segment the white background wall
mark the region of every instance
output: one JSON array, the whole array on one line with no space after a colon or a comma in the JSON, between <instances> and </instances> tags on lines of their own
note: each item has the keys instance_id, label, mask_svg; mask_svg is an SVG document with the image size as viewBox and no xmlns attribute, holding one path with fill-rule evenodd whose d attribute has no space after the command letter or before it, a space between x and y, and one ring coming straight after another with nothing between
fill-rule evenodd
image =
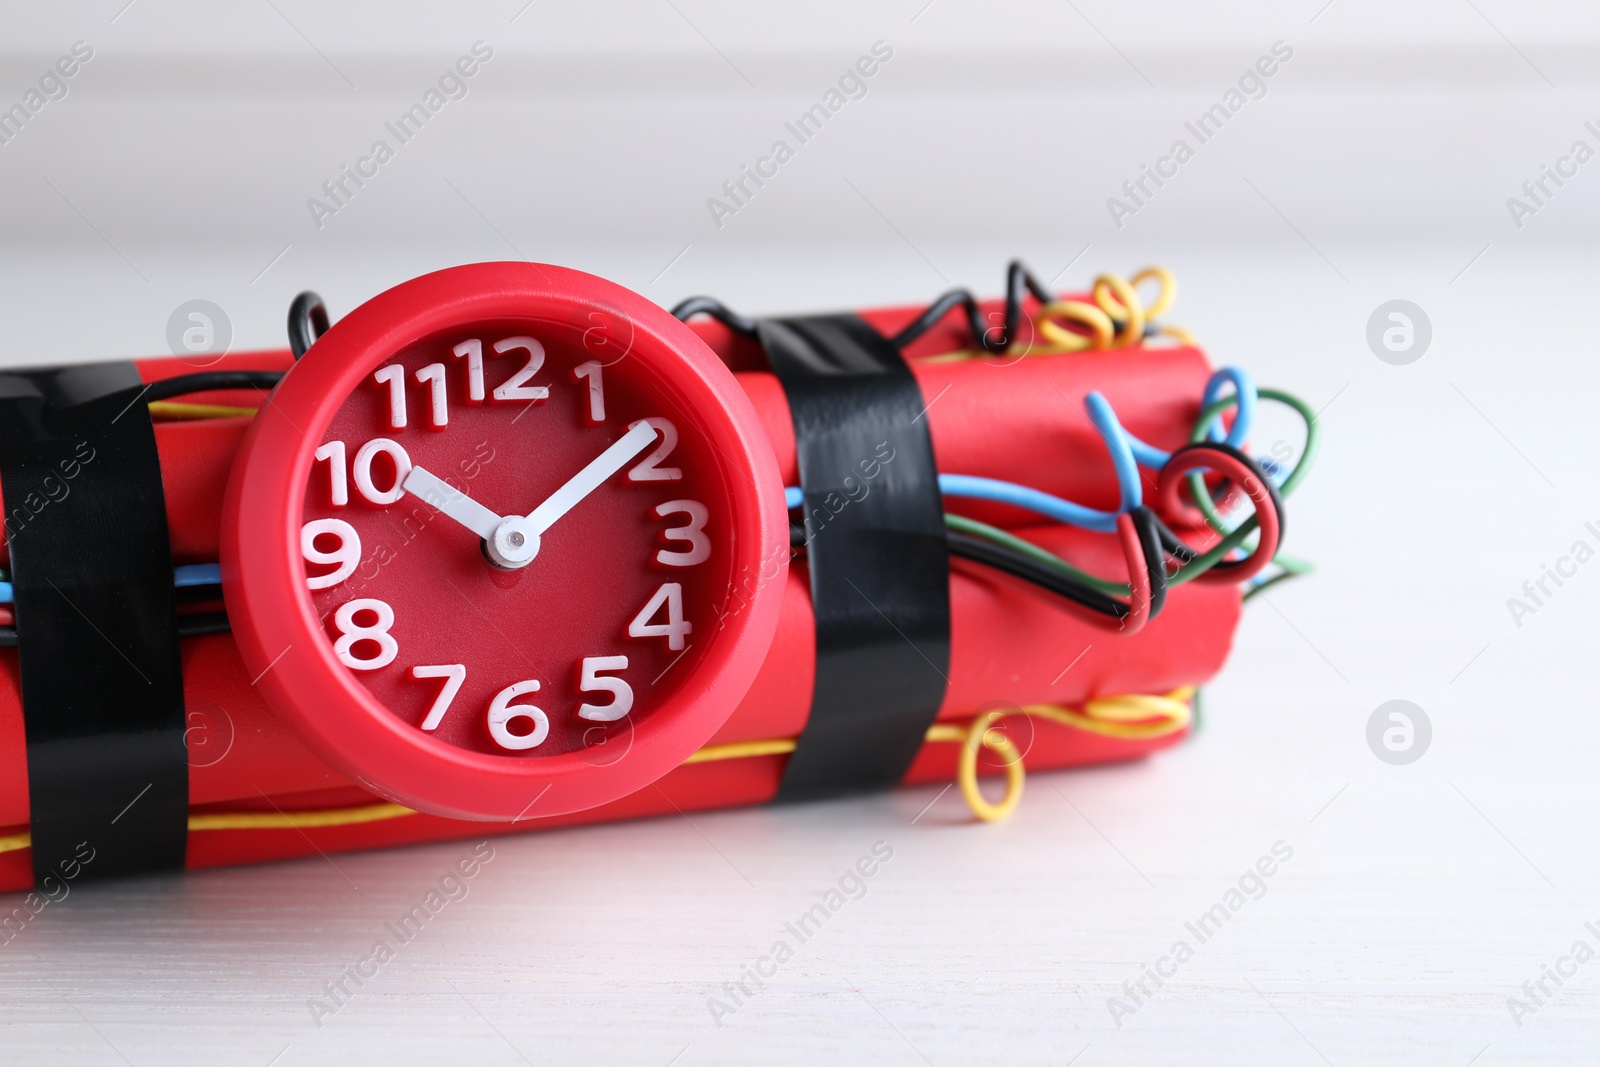
<instances>
[{"instance_id":1,"label":"white background wall","mask_svg":"<svg viewBox=\"0 0 1600 1067\"><path fill-rule=\"evenodd\" d=\"M1048 277L1091 248L1061 285L1193 245L1310 241L1349 277L1391 244L1429 248L1452 274L1489 243L1484 265L1520 263L1548 242L1587 242L1600 226L1600 182L1586 170L1519 231L1504 201L1568 147L1600 113L1600 12L1586 5L1484 2L1112 3L976 5L949 0L771 6L713 2L398 4L107 2L62 9L46 4L0 11L0 101L10 102L77 39L89 41L96 57L0 154L0 236L12 253L1 267L11 337L67 357L161 349L166 311L201 296L229 309L241 344L276 343L282 307L297 288L315 287L343 308L404 277L444 263L524 255L595 269L667 302L707 286L757 310L924 297L950 280L994 289L1003 258L1021 253ZM851 103L738 215L715 227L705 204L877 39L896 50L861 101ZM496 58L337 216L316 227L305 204L477 39L490 43ZM1295 57L1138 215L1114 226L1105 203L1279 39ZM97 311L59 326L87 298Z\"/></svg>"}]
</instances>

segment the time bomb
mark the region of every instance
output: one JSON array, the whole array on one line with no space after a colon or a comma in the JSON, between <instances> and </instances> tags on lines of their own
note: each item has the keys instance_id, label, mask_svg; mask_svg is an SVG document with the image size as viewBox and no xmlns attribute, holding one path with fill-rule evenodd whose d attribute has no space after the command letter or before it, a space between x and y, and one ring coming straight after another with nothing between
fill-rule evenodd
<instances>
[{"instance_id":1,"label":"time bomb","mask_svg":"<svg viewBox=\"0 0 1600 1067\"><path fill-rule=\"evenodd\" d=\"M0 482L7 518L0 655L0 887L23 887L89 840L97 877L779 800L794 801L955 778L976 815L1000 818L1020 800L1024 771L1133 758L1178 741L1190 728L1193 690L1223 666L1245 591L1304 568L1280 554L1284 505L1316 451L1313 425L1292 471L1246 452L1258 401L1300 404L1232 367L1214 371L1186 334L1157 323L1175 291L1166 272L1101 277L1084 296L1059 298L1013 264L1004 299L979 302L959 289L927 307L753 321L705 297L666 310L604 279L547 264L487 263L441 270L378 295L332 324L313 293L291 309L289 351L230 354L203 371L168 358L0 374ZM998 801L978 780L1004 777Z\"/></svg>"}]
</instances>

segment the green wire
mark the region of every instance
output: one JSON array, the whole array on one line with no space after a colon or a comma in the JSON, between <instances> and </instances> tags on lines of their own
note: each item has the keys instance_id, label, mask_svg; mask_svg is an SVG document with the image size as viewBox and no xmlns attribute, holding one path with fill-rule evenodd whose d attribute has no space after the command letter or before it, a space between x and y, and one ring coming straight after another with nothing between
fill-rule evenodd
<instances>
[{"instance_id":1,"label":"green wire","mask_svg":"<svg viewBox=\"0 0 1600 1067\"><path fill-rule=\"evenodd\" d=\"M1243 595L1242 602L1247 602L1268 588L1300 576L1313 573L1315 569L1311 563L1294 557L1280 555L1274 559L1274 563L1281 571L1269 579L1252 585Z\"/></svg>"},{"instance_id":2,"label":"green wire","mask_svg":"<svg viewBox=\"0 0 1600 1067\"><path fill-rule=\"evenodd\" d=\"M1298 572L1282 572L1265 581L1251 586L1243 595L1241 599L1241 603L1247 603L1253 598L1263 592L1268 588L1298 577Z\"/></svg>"},{"instance_id":3,"label":"green wire","mask_svg":"<svg viewBox=\"0 0 1600 1067\"><path fill-rule=\"evenodd\" d=\"M1072 576L1114 596L1130 596L1130 585L1100 578L1082 570L1050 552L1005 531L961 515L945 513L947 527L979 537L1012 549L1038 562ZM1168 581L1169 589L1196 578L1215 565L1242 542L1255 527L1244 525L1226 536L1209 550L1183 566Z\"/></svg>"},{"instance_id":4,"label":"green wire","mask_svg":"<svg viewBox=\"0 0 1600 1067\"><path fill-rule=\"evenodd\" d=\"M1130 585L1100 578L1073 565L1052 553L1008 532L961 515L945 513L947 527L999 544L1114 596L1130 596ZM1231 531L1224 525L1205 490L1202 474L1190 475L1196 502L1222 540L1169 577L1169 587L1180 585L1198 577L1220 562L1257 529L1254 514ZM1306 426L1306 443L1300 458L1278 491L1287 497L1299 486L1315 457L1320 436L1315 414L1308 404L1291 394L1275 389L1260 389L1257 396L1285 404L1302 416ZM1196 443L1205 437L1206 428L1215 417L1237 402L1237 397L1229 396L1219 400L1200 413L1190 439ZM1312 568L1308 562L1281 556L1275 561L1284 573L1257 588L1297 574L1308 573Z\"/></svg>"},{"instance_id":5,"label":"green wire","mask_svg":"<svg viewBox=\"0 0 1600 1067\"><path fill-rule=\"evenodd\" d=\"M1302 456L1278 490L1282 498L1291 495L1303 480L1315 459L1320 443L1320 430L1315 412L1307 403L1291 394L1275 389L1260 389L1257 394L1261 398L1283 403L1301 416L1306 428L1306 438ZM1209 493L1205 489L1202 474L1197 472L1188 475L1192 498L1212 529L1220 534L1229 532L1223 518L1216 510ZM1205 439L1208 426L1217 416L1237 403L1237 395L1231 395L1220 399L1202 411L1191 433L1190 443L1197 443ZM1254 529L1253 517L1249 521Z\"/></svg>"},{"instance_id":6,"label":"green wire","mask_svg":"<svg viewBox=\"0 0 1600 1067\"><path fill-rule=\"evenodd\" d=\"M1112 596L1130 596L1130 585L1100 578L1080 569L1058 556L1023 539L993 526L954 513L945 513L945 523L949 528L981 538L1011 549L1035 561L1076 578Z\"/></svg>"}]
</instances>

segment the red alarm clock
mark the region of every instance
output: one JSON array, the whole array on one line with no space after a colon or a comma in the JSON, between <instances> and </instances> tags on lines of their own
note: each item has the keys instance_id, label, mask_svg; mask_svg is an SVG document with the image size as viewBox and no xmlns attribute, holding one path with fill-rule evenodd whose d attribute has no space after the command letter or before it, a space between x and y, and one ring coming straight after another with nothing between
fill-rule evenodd
<instances>
[{"instance_id":1,"label":"red alarm clock","mask_svg":"<svg viewBox=\"0 0 1600 1067\"><path fill-rule=\"evenodd\" d=\"M448 269L404 283L363 304L321 337L283 379L254 420L234 464L224 509L221 561L227 611L249 678L322 757L376 793L417 809L453 817L510 820L574 812L617 799L661 777L707 741L745 694L772 640L781 604L789 534L778 467L755 411L729 371L687 327L637 294L580 271L528 263L489 263Z\"/></svg>"}]
</instances>

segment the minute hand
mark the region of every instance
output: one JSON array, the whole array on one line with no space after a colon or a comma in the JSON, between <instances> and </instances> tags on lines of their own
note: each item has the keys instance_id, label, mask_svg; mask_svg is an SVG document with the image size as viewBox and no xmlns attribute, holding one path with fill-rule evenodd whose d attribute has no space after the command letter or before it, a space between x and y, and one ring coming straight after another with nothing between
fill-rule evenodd
<instances>
[{"instance_id":1,"label":"minute hand","mask_svg":"<svg viewBox=\"0 0 1600 1067\"><path fill-rule=\"evenodd\" d=\"M528 514L527 521L536 535L541 535L572 508L633 459L656 439L658 432L646 422L638 422L621 438L600 454Z\"/></svg>"}]
</instances>

